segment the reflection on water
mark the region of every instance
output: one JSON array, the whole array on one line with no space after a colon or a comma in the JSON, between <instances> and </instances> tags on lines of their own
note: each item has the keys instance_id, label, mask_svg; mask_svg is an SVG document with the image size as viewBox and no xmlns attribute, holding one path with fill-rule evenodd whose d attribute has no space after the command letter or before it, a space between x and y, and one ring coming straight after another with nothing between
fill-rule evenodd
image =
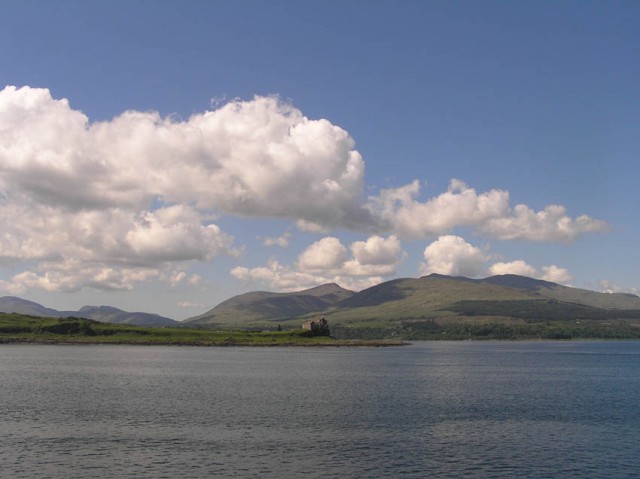
<instances>
[{"instance_id":1,"label":"reflection on water","mask_svg":"<svg viewBox=\"0 0 640 479\"><path fill-rule=\"evenodd\" d=\"M206 348L103 346L0 346L0 469L2 477L57 478L82 477L360 477L632 477L640 468L636 445L640 442L640 342L543 343L431 342L400 348Z\"/></svg>"}]
</instances>

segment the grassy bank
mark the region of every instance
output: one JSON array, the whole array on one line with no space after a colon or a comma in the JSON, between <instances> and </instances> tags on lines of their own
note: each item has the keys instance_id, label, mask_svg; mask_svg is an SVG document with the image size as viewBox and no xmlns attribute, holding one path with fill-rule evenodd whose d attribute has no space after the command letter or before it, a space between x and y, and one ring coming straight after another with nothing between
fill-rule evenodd
<instances>
[{"instance_id":1,"label":"grassy bank","mask_svg":"<svg viewBox=\"0 0 640 479\"><path fill-rule=\"evenodd\" d=\"M407 340L567 340L608 339L640 339L640 321L620 319L605 321L585 320L563 321L546 321L526 320L491 316L487 317L478 316L473 318L465 317L440 318L432 320L398 320L390 327L360 327L359 325L333 326L332 333L341 338L366 338L370 339L395 337Z\"/></svg>"},{"instance_id":2,"label":"grassy bank","mask_svg":"<svg viewBox=\"0 0 640 479\"><path fill-rule=\"evenodd\" d=\"M338 340L328 337L311 337L307 331L302 330L270 332L244 331L218 331L188 328L174 328L144 327L112 324L77 318L43 318L14 314L0 314L0 343L82 344L115 344L160 345L225 346L382 346L401 345L401 341L355 340Z\"/></svg>"}]
</instances>

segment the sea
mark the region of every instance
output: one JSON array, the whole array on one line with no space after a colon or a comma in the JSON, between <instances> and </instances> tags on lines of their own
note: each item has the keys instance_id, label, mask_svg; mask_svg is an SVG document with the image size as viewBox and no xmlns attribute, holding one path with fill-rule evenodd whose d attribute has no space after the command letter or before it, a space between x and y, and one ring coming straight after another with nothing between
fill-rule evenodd
<instances>
[{"instance_id":1,"label":"sea","mask_svg":"<svg viewBox=\"0 0 640 479\"><path fill-rule=\"evenodd\" d=\"M640 478L640 342L417 342L401 347L231 347L0 345L0 477L5 478L350 478Z\"/></svg>"}]
</instances>

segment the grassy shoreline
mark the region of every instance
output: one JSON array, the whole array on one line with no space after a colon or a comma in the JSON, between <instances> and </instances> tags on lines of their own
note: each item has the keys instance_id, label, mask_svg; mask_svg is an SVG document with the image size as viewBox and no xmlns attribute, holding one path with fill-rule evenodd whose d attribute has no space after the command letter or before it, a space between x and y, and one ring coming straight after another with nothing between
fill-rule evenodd
<instances>
[{"instance_id":1,"label":"grassy shoreline","mask_svg":"<svg viewBox=\"0 0 640 479\"><path fill-rule=\"evenodd\" d=\"M409 342L398 340L348 340L334 339L320 342L311 340L298 342L282 342L278 341L270 342L261 342L257 343L240 341L236 342L232 341L220 342L165 342L159 341L153 342L121 341L96 341L76 340L77 338L54 339L48 338L29 339L9 338L2 337L0 340L0 345L89 345L93 346L108 345L151 346L207 347L315 347L328 347L332 348L347 347L388 347L403 346L409 344Z\"/></svg>"},{"instance_id":2,"label":"grassy shoreline","mask_svg":"<svg viewBox=\"0 0 640 479\"><path fill-rule=\"evenodd\" d=\"M72 318L46 318L15 314L0 314L0 344L70 344L87 345L100 344L123 345L230 346L261 346L265 347L282 346L329 347L364 346L376 347L399 346L417 340L603 340L640 339L640 324L626 320L612 321L516 321L505 318L453 318L435 321L397 321L394 328L334 326L332 330L336 337L311 336L310 332L301 329L281 331L217 330L181 327L148 327L106 323L86 319Z\"/></svg>"},{"instance_id":3,"label":"grassy shoreline","mask_svg":"<svg viewBox=\"0 0 640 479\"><path fill-rule=\"evenodd\" d=\"M229 330L219 331L187 328L155 327L145 327L113 324L78 318L45 318L14 314L0 314L0 344L61 344L94 345L104 344L117 345L144 345L207 346L262 346L266 347L283 346L337 347L356 346L369 346L373 347L398 346L406 343L400 340L376 339L337 339L330 337L310 336L308 331L301 330L264 332L252 331L233 331Z\"/></svg>"}]
</instances>

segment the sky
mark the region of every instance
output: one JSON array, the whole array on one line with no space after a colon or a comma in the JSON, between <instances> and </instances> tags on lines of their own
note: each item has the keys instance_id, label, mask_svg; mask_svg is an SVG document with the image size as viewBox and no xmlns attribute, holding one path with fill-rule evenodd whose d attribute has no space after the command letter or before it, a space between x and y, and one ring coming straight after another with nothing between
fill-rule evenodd
<instances>
[{"instance_id":1,"label":"sky","mask_svg":"<svg viewBox=\"0 0 640 479\"><path fill-rule=\"evenodd\" d=\"M476 277L514 273L599 291L640 293L640 187L640 4L636 1L275 1L28 1L0 1L0 295L14 295L65 311L103 303L126 310L152 312L180 320L205 312L231 296L253 290L296 291L331 282L356 291L390 279L435 273Z\"/></svg>"}]
</instances>

